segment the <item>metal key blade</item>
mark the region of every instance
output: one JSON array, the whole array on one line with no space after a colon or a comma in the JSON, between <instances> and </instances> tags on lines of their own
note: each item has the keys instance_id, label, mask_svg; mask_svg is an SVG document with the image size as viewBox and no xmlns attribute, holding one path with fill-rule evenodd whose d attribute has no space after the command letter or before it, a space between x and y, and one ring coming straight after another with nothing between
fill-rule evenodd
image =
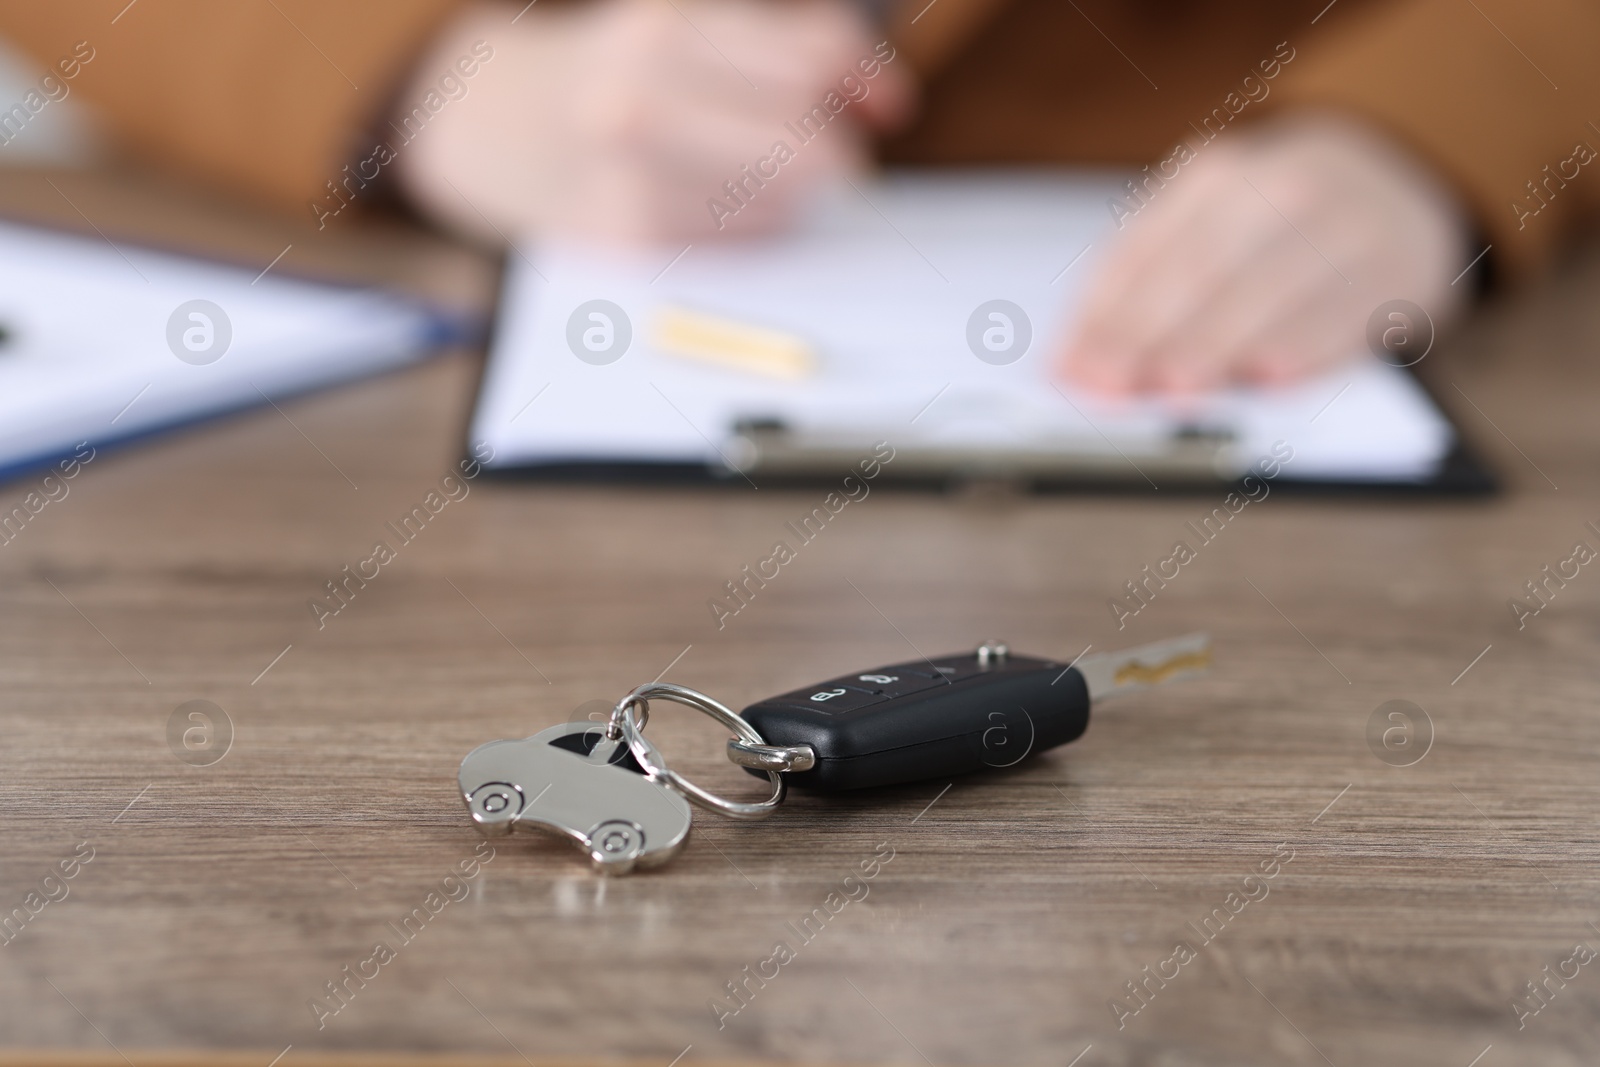
<instances>
[{"instance_id":1,"label":"metal key blade","mask_svg":"<svg viewBox=\"0 0 1600 1067\"><path fill-rule=\"evenodd\" d=\"M1096 702L1106 697L1163 683L1167 681L1202 674L1212 665L1209 634L1199 632L1120 651L1085 654L1075 664L1085 679L1091 699Z\"/></svg>"}]
</instances>

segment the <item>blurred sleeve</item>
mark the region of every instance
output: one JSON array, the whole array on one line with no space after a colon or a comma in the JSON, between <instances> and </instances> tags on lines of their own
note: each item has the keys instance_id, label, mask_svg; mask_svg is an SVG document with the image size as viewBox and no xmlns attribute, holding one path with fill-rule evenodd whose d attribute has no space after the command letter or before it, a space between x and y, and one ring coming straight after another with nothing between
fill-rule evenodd
<instances>
[{"instance_id":1,"label":"blurred sleeve","mask_svg":"<svg viewBox=\"0 0 1600 1067\"><path fill-rule=\"evenodd\" d=\"M302 210L338 173L393 103L392 96L429 38L456 7L458 0L134 0L0 0L0 34L52 72L65 73L73 59L80 61L69 90L87 100L119 148L255 197Z\"/></svg>"},{"instance_id":2,"label":"blurred sleeve","mask_svg":"<svg viewBox=\"0 0 1600 1067\"><path fill-rule=\"evenodd\" d=\"M1548 259L1582 217L1593 215L1600 198L1600 172L1600 131L1589 120L1600 119L1600 67L1594 56L1600 44L1600 7L1591 0L1406 0L1362 9L1324 28L1328 37L1314 45L1308 38L1302 60L1286 68L1279 89L1283 104L1335 107L1362 115L1406 143L1453 185L1493 248L1497 272L1522 276Z\"/></svg>"}]
</instances>

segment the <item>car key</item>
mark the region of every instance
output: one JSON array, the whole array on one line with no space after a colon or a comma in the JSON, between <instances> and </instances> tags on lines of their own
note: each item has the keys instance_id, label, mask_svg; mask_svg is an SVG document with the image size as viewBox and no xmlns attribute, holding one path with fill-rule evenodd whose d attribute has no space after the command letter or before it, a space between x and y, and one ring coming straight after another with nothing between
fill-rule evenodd
<instances>
[{"instance_id":1,"label":"car key","mask_svg":"<svg viewBox=\"0 0 1600 1067\"><path fill-rule=\"evenodd\" d=\"M737 740L728 742L730 759L752 771L785 770L784 779L793 786L818 791L836 791L893 784L1016 764L1028 755L1077 739L1087 727L1091 703L1121 692L1204 671L1211 661L1208 636L1199 633L1123 651L1082 655L1071 664L1012 654L1004 644L987 643L974 652L902 663L851 674L752 704L741 713L767 743L753 747Z\"/></svg>"},{"instance_id":2,"label":"car key","mask_svg":"<svg viewBox=\"0 0 1600 1067\"><path fill-rule=\"evenodd\" d=\"M637 687L618 702L606 724L565 722L524 739L487 742L466 755L457 773L459 791L478 829L489 836L536 829L565 835L586 852L597 872L618 874L663 863L682 848L690 828L689 802L737 819L765 818L782 802L788 785L835 792L1015 765L1030 754L1074 740L1085 732L1092 700L1206 670L1211 658L1206 634L1191 635L1120 652L1083 655L1069 664L1011 654L1004 644L987 643L974 652L891 665L845 676L753 704L739 715L702 692L659 680ZM706 713L736 735L726 748L731 761L770 778L774 791L762 802L728 801L693 783L666 764L657 748L643 736L651 701L673 702Z\"/></svg>"}]
</instances>

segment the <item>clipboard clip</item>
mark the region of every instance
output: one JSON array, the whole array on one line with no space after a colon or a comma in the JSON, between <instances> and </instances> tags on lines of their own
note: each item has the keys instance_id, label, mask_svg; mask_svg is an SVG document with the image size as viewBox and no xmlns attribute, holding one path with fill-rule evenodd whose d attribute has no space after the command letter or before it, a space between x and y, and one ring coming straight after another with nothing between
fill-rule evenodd
<instances>
[{"instance_id":1,"label":"clipboard clip","mask_svg":"<svg viewBox=\"0 0 1600 1067\"><path fill-rule=\"evenodd\" d=\"M736 420L721 452L728 473L761 474L797 480L829 476L851 465L878 440L890 439L896 450L893 478L897 481L958 483L979 482L1018 483L1035 488L1085 484L1122 485L1157 479L1173 483L1209 485L1232 483L1246 472L1237 436L1230 428L1185 423L1163 438L1118 440L1062 433L1023 443L973 447L913 433L897 435L885 427L855 432L836 428L796 428L775 417L755 417Z\"/></svg>"}]
</instances>

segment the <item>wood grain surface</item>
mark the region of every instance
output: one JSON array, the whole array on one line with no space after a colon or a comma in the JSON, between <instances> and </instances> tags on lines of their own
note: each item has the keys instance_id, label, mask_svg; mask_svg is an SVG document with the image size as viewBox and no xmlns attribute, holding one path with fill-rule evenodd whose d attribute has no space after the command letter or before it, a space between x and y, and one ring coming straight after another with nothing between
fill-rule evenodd
<instances>
[{"instance_id":1,"label":"wood grain surface","mask_svg":"<svg viewBox=\"0 0 1600 1067\"><path fill-rule=\"evenodd\" d=\"M1065 497L877 492L848 508L720 631L706 602L817 503L819 491L616 489L476 481L320 630L307 604L455 464L478 359L470 353L97 456L0 554L0 916L47 889L53 896L0 950L0 1040L10 1061L161 1062L316 1063L405 1052L437 1062L749 1062L1071 1065L1594 1064L1600 1023L1600 962L1573 963L1576 945L1600 946L1598 571L1586 566L1521 630L1507 602L1600 524L1600 257L1590 254L1528 293L1486 309L1423 366L1504 476L1508 492L1490 501L1306 499L1279 492L1248 508L1120 632L1106 603L1216 502L1203 496ZM741 704L845 670L1006 639L1019 650L1065 658L1203 628L1215 635L1214 673L1104 707L1082 740L1006 771L825 799L800 795L760 825L699 814L686 851L660 872L603 881L562 841L500 841L470 880L446 879L481 846L453 783L460 757L483 740L530 735L660 675ZM163 224L264 264L287 242L292 262L409 284L472 307L490 300L489 262L432 239L383 231L314 235L147 189L61 186L108 235ZM710 784L753 797L760 788L722 761L716 727L670 706L650 726L674 764ZM209 767L182 762L169 743L169 720L192 700L213 701L232 723L231 749ZM1390 700L1415 703L1419 762L1394 767L1369 746L1369 721ZM0 188L0 207L70 222L74 218L35 177L11 175ZM307 1006L383 941L394 955L332 1015ZM446 900L408 942L392 928L437 892ZM33 488L28 475L0 487L6 508ZM821 909L808 941L794 927Z\"/></svg>"}]
</instances>

